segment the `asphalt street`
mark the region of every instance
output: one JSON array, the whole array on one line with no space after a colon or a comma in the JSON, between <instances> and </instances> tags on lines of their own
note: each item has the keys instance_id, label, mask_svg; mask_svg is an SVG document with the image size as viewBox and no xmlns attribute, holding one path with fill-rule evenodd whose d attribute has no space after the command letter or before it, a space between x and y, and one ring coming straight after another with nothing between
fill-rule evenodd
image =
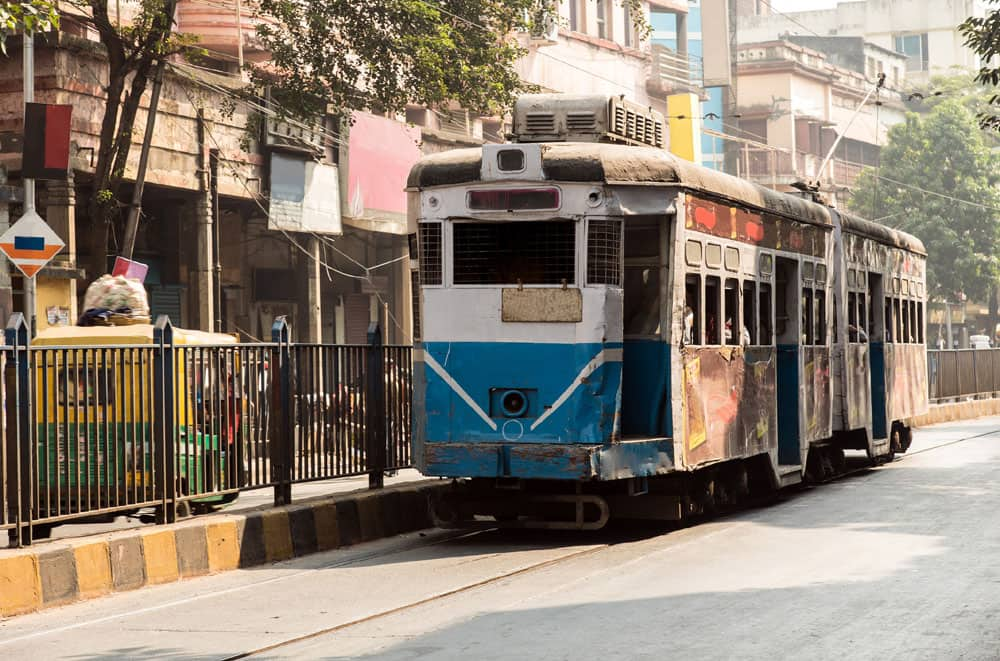
<instances>
[{"instance_id":1,"label":"asphalt street","mask_svg":"<svg viewBox=\"0 0 1000 661\"><path fill-rule=\"evenodd\" d=\"M894 463L828 484L785 494L774 503L680 530L619 529L583 534L428 531L268 566L149 588L0 622L0 656L27 659L181 658L186 659L266 658L481 659L1000 659L1000 496L995 482L1000 462L1000 417L919 429L909 454Z\"/></svg>"}]
</instances>

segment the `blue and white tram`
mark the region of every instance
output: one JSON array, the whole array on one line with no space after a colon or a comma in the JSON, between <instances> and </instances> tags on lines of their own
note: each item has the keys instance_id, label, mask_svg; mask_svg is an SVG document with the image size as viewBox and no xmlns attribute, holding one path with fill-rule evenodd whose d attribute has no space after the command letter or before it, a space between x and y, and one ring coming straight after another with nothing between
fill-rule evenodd
<instances>
[{"instance_id":1,"label":"blue and white tram","mask_svg":"<svg viewBox=\"0 0 1000 661\"><path fill-rule=\"evenodd\" d=\"M800 197L783 194L678 159L662 149L662 117L638 112L618 99L531 95L514 108L517 142L427 156L410 172L410 213L417 235L414 281L416 316L414 451L416 465L425 475L464 478L439 507L438 518L458 524L483 514L522 525L586 528L602 527L611 512L630 517L675 519L737 500L755 483L772 488L838 473L845 448L865 449L876 462L906 449L910 435L904 421L927 408L924 344L924 249L914 238Z\"/></svg>"}]
</instances>

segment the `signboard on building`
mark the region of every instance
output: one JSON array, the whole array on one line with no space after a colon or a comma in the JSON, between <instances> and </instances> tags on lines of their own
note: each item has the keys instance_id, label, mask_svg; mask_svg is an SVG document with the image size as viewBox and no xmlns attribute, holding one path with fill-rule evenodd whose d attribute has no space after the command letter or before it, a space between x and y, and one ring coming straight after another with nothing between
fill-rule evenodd
<instances>
[{"instance_id":1,"label":"signboard on building","mask_svg":"<svg viewBox=\"0 0 1000 661\"><path fill-rule=\"evenodd\" d=\"M354 225L359 224L371 230L406 235L406 182L411 169L421 157L420 131L395 120L364 113L355 113L350 131L347 169L348 189L345 211Z\"/></svg>"},{"instance_id":2,"label":"signboard on building","mask_svg":"<svg viewBox=\"0 0 1000 661\"><path fill-rule=\"evenodd\" d=\"M342 234L338 168L333 165L318 163L300 156L272 153L271 160L270 197L268 227L273 230L327 234Z\"/></svg>"}]
</instances>

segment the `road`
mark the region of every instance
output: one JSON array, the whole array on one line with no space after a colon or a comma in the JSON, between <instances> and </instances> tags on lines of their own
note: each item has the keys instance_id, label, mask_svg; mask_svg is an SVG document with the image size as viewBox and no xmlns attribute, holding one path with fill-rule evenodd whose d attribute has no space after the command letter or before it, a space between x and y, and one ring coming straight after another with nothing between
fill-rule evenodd
<instances>
[{"instance_id":1,"label":"road","mask_svg":"<svg viewBox=\"0 0 1000 661\"><path fill-rule=\"evenodd\" d=\"M904 460L833 483L784 495L779 502L680 530L617 530L585 534L485 532L462 535L437 531L390 539L253 570L233 572L104 598L0 622L0 654L7 658L50 659L156 658L225 659L252 653L253 658L343 659L771 659L1000 659L1000 496L995 485L1000 464L1000 417L922 429Z\"/></svg>"}]
</instances>

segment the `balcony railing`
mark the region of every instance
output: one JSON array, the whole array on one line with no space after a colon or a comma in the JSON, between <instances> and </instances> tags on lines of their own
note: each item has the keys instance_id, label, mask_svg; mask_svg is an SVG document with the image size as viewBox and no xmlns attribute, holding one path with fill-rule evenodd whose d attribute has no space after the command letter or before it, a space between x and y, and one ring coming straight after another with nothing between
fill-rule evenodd
<instances>
[{"instance_id":1,"label":"balcony railing","mask_svg":"<svg viewBox=\"0 0 1000 661\"><path fill-rule=\"evenodd\" d=\"M832 158L823 177L819 176L819 169L822 164L823 157L815 154L800 152L793 153L785 150L754 147L745 147L740 150L739 171L741 175L758 181L765 184L775 181L779 183L789 183L789 179L821 180L825 183L831 183L837 186L853 187L865 165Z\"/></svg>"},{"instance_id":2,"label":"balcony railing","mask_svg":"<svg viewBox=\"0 0 1000 661\"><path fill-rule=\"evenodd\" d=\"M703 65L700 59L690 57L663 46L654 44L651 50L652 57L649 83L651 88L668 93L691 92L703 97Z\"/></svg>"}]
</instances>

